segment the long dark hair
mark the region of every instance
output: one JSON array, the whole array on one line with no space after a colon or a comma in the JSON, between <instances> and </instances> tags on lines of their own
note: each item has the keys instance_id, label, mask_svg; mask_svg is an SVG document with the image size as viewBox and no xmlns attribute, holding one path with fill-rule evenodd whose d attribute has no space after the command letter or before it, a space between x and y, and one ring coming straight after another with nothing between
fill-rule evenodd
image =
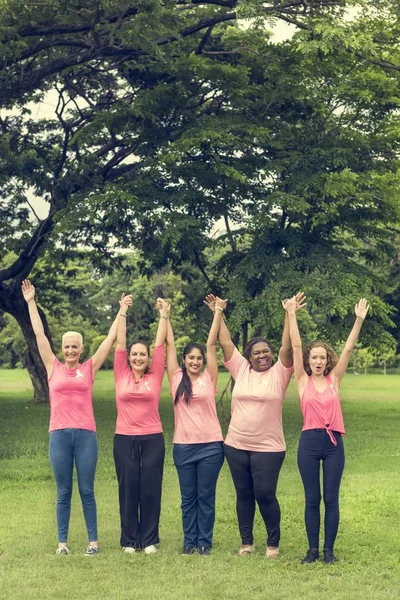
<instances>
[{"instance_id":1,"label":"long dark hair","mask_svg":"<svg viewBox=\"0 0 400 600\"><path fill-rule=\"evenodd\" d=\"M187 373L185 365L183 363L182 368L182 378L177 388L174 400L174 404L178 403L179 399L183 396L183 400L184 400L186 404L189 404L192 396L192 383ZM197 349L201 352L204 362L205 360L205 355L204 348L200 345L196 343L188 343L183 350L183 362L185 359L186 355L190 353L193 349Z\"/></svg>"},{"instance_id":2,"label":"long dark hair","mask_svg":"<svg viewBox=\"0 0 400 600\"><path fill-rule=\"evenodd\" d=\"M150 346L148 342L140 339L136 340L133 340L130 344L128 348L128 359L133 345L140 344L146 347L148 353L149 359L150 357ZM144 371L143 373L146 374L150 372L150 369L149 364Z\"/></svg>"}]
</instances>

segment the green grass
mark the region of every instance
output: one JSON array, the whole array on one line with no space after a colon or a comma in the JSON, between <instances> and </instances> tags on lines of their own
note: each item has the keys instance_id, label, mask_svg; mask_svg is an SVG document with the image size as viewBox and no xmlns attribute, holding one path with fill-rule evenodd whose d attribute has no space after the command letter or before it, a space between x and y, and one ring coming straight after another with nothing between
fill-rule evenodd
<instances>
[{"instance_id":1,"label":"green grass","mask_svg":"<svg viewBox=\"0 0 400 600\"><path fill-rule=\"evenodd\" d=\"M161 537L160 552L154 556L123 556L119 549L119 525L117 487L112 456L112 444L115 422L115 408L112 373L100 372L96 378L94 404L98 427L100 455L96 480L100 538L102 552L98 557L84 558L86 536L79 497L75 485L69 541L71 556L56 557L55 486L47 454L48 407L32 405L29 379L25 371L0 371L0 548L4 551L0 558L0 598L33 600L94 598L98 600L121 599L264 600L271 597L275 600L322 598L329 600L400 598L399 567L400 545L400 460L399 437L400 409L400 376L347 376L343 382L342 399L347 434L345 438L346 464L341 493L341 523L335 551L341 560L335 566L299 564L307 546L303 520L303 490L296 463L297 444L301 427L301 417L296 393L292 383L284 405L284 426L287 443L287 455L280 477L278 492L282 513L281 559L274 562L264 560L265 531L258 513L255 525L256 555L245 559L235 556L240 544L235 512L235 495L227 464L223 467L218 484L214 549L211 557L180 557L182 540L179 490L176 473L172 463L173 413L166 383L164 383L161 411L167 445L160 533ZM219 388L223 389L227 375L221 374Z\"/></svg>"}]
</instances>

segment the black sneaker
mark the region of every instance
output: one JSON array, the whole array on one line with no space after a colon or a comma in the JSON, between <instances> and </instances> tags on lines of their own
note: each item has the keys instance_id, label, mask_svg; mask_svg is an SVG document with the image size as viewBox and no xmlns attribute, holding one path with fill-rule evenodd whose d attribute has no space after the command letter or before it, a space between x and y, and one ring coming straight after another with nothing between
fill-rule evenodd
<instances>
[{"instance_id":1,"label":"black sneaker","mask_svg":"<svg viewBox=\"0 0 400 600\"><path fill-rule=\"evenodd\" d=\"M323 552L324 554L324 562L327 564L334 564L337 560L337 559L333 553L333 550L325 548Z\"/></svg>"},{"instance_id":2,"label":"black sneaker","mask_svg":"<svg viewBox=\"0 0 400 600\"><path fill-rule=\"evenodd\" d=\"M196 549L195 547L191 546L185 546L182 551L182 555L192 555L195 553Z\"/></svg>"},{"instance_id":3,"label":"black sneaker","mask_svg":"<svg viewBox=\"0 0 400 600\"><path fill-rule=\"evenodd\" d=\"M301 564L309 564L313 563L317 561L319 557L319 552L317 548L310 548L307 552L307 553L304 559L302 559Z\"/></svg>"},{"instance_id":4,"label":"black sneaker","mask_svg":"<svg viewBox=\"0 0 400 600\"><path fill-rule=\"evenodd\" d=\"M211 547L209 546L202 546L198 548L198 554L203 556L210 555L211 551Z\"/></svg>"}]
</instances>

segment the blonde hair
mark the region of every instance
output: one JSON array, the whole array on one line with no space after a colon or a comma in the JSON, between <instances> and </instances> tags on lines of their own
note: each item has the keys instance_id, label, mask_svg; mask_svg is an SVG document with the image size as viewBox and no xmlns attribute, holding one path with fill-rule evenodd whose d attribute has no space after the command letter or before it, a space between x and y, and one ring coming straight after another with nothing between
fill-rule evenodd
<instances>
[{"instance_id":1,"label":"blonde hair","mask_svg":"<svg viewBox=\"0 0 400 600\"><path fill-rule=\"evenodd\" d=\"M83 346L83 338L81 333L74 331L69 331L65 333L64 333L62 337L62 343L64 346L64 340L66 337L70 337L73 336L78 337L79 341L81 346Z\"/></svg>"}]
</instances>

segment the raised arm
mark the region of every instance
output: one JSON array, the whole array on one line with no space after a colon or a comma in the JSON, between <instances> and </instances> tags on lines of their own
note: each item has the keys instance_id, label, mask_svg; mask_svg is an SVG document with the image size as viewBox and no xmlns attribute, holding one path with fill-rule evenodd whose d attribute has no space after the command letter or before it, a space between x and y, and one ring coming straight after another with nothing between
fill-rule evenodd
<instances>
[{"instance_id":1,"label":"raised arm","mask_svg":"<svg viewBox=\"0 0 400 600\"><path fill-rule=\"evenodd\" d=\"M157 298L156 306L159 311L160 318L156 335L155 346L164 345L166 341L168 328L169 312L169 304L165 299Z\"/></svg>"},{"instance_id":2,"label":"raised arm","mask_svg":"<svg viewBox=\"0 0 400 600\"><path fill-rule=\"evenodd\" d=\"M207 342L207 370L210 375L214 387L216 387L218 380L218 365L216 344L221 324L223 320L223 312L227 304L227 300L223 300L216 296L213 316L213 320L211 325Z\"/></svg>"},{"instance_id":3,"label":"raised arm","mask_svg":"<svg viewBox=\"0 0 400 600\"><path fill-rule=\"evenodd\" d=\"M303 352L301 339L298 327L296 314L297 306L296 295L293 298L283 301L282 304L286 312L286 317L288 322L290 339L293 350L294 376L301 396L303 385L305 385L307 380L307 374L304 368L303 359Z\"/></svg>"},{"instance_id":4,"label":"raised arm","mask_svg":"<svg viewBox=\"0 0 400 600\"><path fill-rule=\"evenodd\" d=\"M218 340L222 349L224 358L225 361L229 361L231 358L235 349L235 345L232 341L230 333L223 316L220 321L220 325L218 335ZM216 304L216 297L212 294L208 294L203 302L214 312ZM221 310L217 311L222 314Z\"/></svg>"},{"instance_id":5,"label":"raised arm","mask_svg":"<svg viewBox=\"0 0 400 600\"><path fill-rule=\"evenodd\" d=\"M279 357L282 363L285 367L289 367L293 366L293 355L291 339L289 321L288 313L286 312L285 316L284 327L282 335L282 339L281 346L279 353ZM303 292L298 292L294 297L296 302L295 306L295 310L299 310L305 306L305 296Z\"/></svg>"},{"instance_id":6,"label":"raised arm","mask_svg":"<svg viewBox=\"0 0 400 600\"><path fill-rule=\"evenodd\" d=\"M126 340L127 318L127 314L129 309L132 305L133 299L132 295L125 296L123 293L120 302L120 307L119 316L121 317L118 322L117 331L117 341L116 348L119 350L126 350Z\"/></svg>"},{"instance_id":7,"label":"raised arm","mask_svg":"<svg viewBox=\"0 0 400 600\"><path fill-rule=\"evenodd\" d=\"M173 332L170 319L166 320L167 324L166 352L167 372L168 377L170 384L174 374L179 367L176 351Z\"/></svg>"},{"instance_id":8,"label":"raised arm","mask_svg":"<svg viewBox=\"0 0 400 600\"><path fill-rule=\"evenodd\" d=\"M338 387L346 371L350 358L352 352L359 336L360 331L365 318L369 310L369 306L365 298L361 298L359 302L355 306L355 312L356 318L352 329L348 337L337 364L331 372L331 376Z\"/></svg>"},{"instance_id":9,"label":"raised arm","mask_svg":"<svg viewBox=\"0 0 400 600\"><path fill-rule=\"evenodd\" d=\"M92 357L92 364L93 376L96 374L108 356L117 337L120 321L124 321L125 335L126 339L126 315L128 308L132 303L132 296L128 295L122 294L120 302L120 308L111 326L107 336L100 345L96 352ZM122 333L120 335L122 338Z\"/></svg>"},{"instance_id":10,"label":"raised arm","mask_svg":"<svg viewBox=\"0 0 400 600\"><path fill-rule=\"evenodd\" d=\"M39 314L35 299L35 289L28 279L22 282L22 293L26 302L27 302L29 314L33 330L35 334L39 353L46 369L49 378L52 372L55 356L51 348L49 341L44 332L43 324Z\"/></svg>"}]
</instances>

